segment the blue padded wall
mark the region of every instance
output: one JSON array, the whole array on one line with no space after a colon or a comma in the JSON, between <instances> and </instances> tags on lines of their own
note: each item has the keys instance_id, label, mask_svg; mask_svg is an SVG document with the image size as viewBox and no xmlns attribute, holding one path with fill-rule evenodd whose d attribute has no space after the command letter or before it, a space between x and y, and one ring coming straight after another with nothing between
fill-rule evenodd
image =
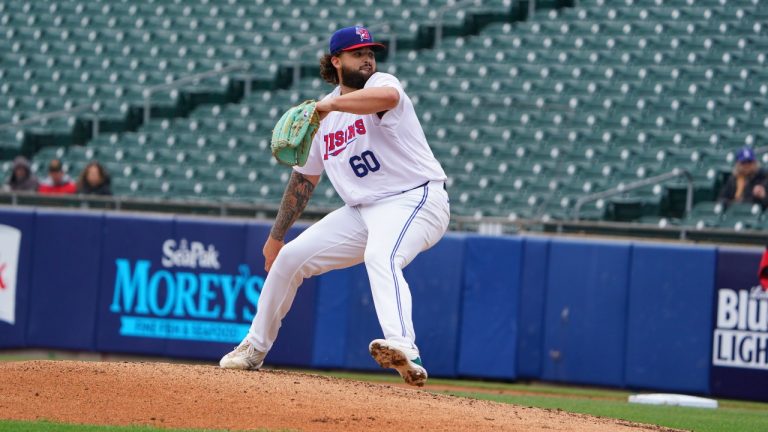
<instances>
[{"instance_id":1,"label":"blue padded wall","mask_svg":"<svg viewBox=\"0 0 768 432\"><path fill-rule=\"evenodd\" d=\"M466 239L465 249L464 282L460 346L458 369L460 375L489 378L514 379L516 374L518 303L521 269L523 261L523 240L519 238L489 237L472 236Z\"/></svg>"},{"instance_id":2,"label":"blue padded wall","mask_svg":"<svg viewBox=\"0 0 768 432\"><path fill-rule=\"evenodd\" d=\"M681 392L707 393L709 386L709 375L713 298L716 256L716 249L712 247L695 247L636 244L633 251L630 277L626 364L626 382L628 386Z\"/></svg>"},{"instance_id":3,"label":"blue padded wall","mask_svg":"<svg viewBox=\"0 0 768 432\"><path fill-rule=\"evenodd\" d=\"M543 361L542 378L547 380L599 385L624 386L624 355L627 290L631 247L627 243L593 242L560 239L551 241L548 268Z\"/></svg>"},{"instance_id":4,"label":"blue padded wall","mask_svg":"<svg viewBox=\"0 0 768 432\"><path fill-rule=\"evenodd\" d=\"M102 242L103 215L98 213L83 214L39 210L37 214L33 248L32 267L34 272L30 295L35 301L30 304L27 339L28 346L79 350L95 350L95 329L99 288L101 246Z\"/></svg>"},{"instance_id":5,"label":"blue padded wall","mask_svg":"<svg viewBox=\"0 0 768 432\"><path fill-rule=\"evenodd\" d=\"M524 241L520 290L518 326L517 365L517 376L532 379L541 379L541 373L543 350L544 317L547 281L547 270L550 238L526 237Z\"/></svg>"},{"instance_id":6,"label":"blue padded wall","mask_svg":"<svg viewBox=\"0 0 768 432\"><path fill-rule=\"evenodd\" d=\"M28 318L28 309L30 302L29 298L31 287L32 274L31 270L32 258L32 248L34 236L35 218L34 211L24 210L2 209L0 213L0 224L11 226L21 231L21 242L19 250L17 276L16 280L15 317L13 326L6 322L0 321L0 348L23 348L26 344L26 330Z\"/></svg>"},{"instance_id":7,"label":"blue padded wall","mask_svg":"<svg viewBox=\"0 0 768 432\"><path fill-rule=\"evenodd\" d=\"M350 276L355 272L339 270L329 272L317 278L316 309L316 321L314 331L314 348L312 362L312 367L325 368L344 368L347 349L346 333L349 322L350 282Z\"/></svg>"}]
</instances>

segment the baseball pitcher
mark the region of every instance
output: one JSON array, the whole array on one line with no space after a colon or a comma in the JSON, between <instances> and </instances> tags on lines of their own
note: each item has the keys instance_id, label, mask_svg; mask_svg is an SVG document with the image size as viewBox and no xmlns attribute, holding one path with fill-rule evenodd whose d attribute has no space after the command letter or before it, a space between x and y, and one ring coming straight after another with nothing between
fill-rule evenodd
<instances>
[{"instance_id":1,"label":"baseball pitcher","mask_svg":"<svg viewBox=\"0 0 768 432\"><path fill-rule=\"evenodd\" d=\"M268 273L249 332L240 345L221 359L221 368L259 369L277 336L282 320L291 306L298 287L305 278L365 262L377 314L385 338L370 342L369 352L381 367L396 369L408 384L423 386L428 374L421 361L412 320L411 293L402 271L418 254L436 244L446 231L450 215L445 173L431 151L410 99L395 76L377 71L374 53L385 46L375 42L366 27L341 28L332 35L328 52L321 61L321 77L338 86L319 102L310 101L289 110L273 132L273 152L279 160L294 166L275 221L263 250ZM323 171L346 204L310 227L287 245L284 241L286 232L302 213ZM314 134L314 139L306 139L307 130ZM317 127L306 126L314 121Z\"/></svg>"}]
</instances>

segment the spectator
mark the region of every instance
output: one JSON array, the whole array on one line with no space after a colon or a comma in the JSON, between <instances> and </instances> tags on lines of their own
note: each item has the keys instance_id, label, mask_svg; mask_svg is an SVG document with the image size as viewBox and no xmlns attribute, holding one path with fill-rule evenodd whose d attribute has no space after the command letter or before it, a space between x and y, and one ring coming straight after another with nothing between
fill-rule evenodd
<instances>
[{"instance_id":1,"label":"spectator","mask_svg":"<svg viewBox=\"0 0 768 432\"><path fill-rule=\"evenodd\" d=\"M30 163L24 156L18 156L14 159L12 173L7 183L7 189L14 191L30 191L35 192L38 188L38 178L31 172Z\"/></svg>"},{"instance_id":2,"label":"spectator","mask_svg":"<svg viewBox=\"0 0 768 432\"><path fill-rule=\"evenodd\" d=\"M765 171L761 169L759 164L755 157L754 150L748 146L740 149L736 156L736 162L732 174L727 181L721 190L718 201L727 206L733 203L759 203L764 210L768 205L768 199L766 195L766 184L768 181Z\"/></svg>"},{"instance_id":3,"label":"spectator","mask_svg":"<svg viewBox=\"0 0 768 432\"><path fill-rule=\"evenodd\" d=\"M68 175L63 171L63 167L61 161L57 159L53 159L49 164L48 172L49 176L42 181L39 186L38 191L44 194L74 194L77 190L76 185Z\"/></svg>"},{"instance_id":4,"label":"spectator","mask_svg":"<svg viewBox=\"0 0 768 432\"><path fill-rule=\"evenodd\" d=\"M96 161L91 161L83 170L78 178L77 187L77 192L81 194L112 195L111 186L111 181L110 177L103 166Z\"/></svg>"}]
</instances>

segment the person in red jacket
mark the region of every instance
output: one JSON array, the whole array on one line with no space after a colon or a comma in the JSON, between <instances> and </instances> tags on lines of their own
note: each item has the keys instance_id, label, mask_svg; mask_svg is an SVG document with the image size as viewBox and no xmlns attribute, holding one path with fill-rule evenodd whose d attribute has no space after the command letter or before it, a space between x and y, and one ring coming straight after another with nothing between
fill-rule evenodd
<instances>
[{"instance_id":1,"label":"person in red jacket","mask_svg":"<svg viewBox=\"0 0 768 432\"><path fill-rule=\"evenodd\" d=\"M49 164L48 173L50 175L41 181L38 190L38 192L42 194L75 194L77 191L76 183L63 171L63 167L61 161L57 159L53 159Z\"/></svg>"}]
</instances>

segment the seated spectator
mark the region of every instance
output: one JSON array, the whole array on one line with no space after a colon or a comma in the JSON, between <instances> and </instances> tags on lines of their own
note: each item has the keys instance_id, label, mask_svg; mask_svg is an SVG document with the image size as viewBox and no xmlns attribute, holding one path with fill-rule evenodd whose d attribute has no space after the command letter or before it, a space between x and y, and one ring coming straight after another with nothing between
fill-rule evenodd
<instances>
[{"instance_id":1,"label":"seated spectator","mask_svg":"<svg viewBox=\"0 0 768 432\"><path fill-rule=\"evenodd\" d=\"M36 192L38 189L38 178L31 172L30 163L24 156L17 156L14 160L12 169L12 173L6 185L6 189L13 191L29 191Z\"/></svg>"},{"instance_id":2,"label":"seated spectator","mask_svg":"<svg viewBox=\"0 0 768 432\"><path fill-rule=\"evenodd\" d=\"M48 173L50 175L41 181L38 190L39 192L45 194L74 194L77 190L76 185L68 175L63 171L63 167L61 161L57 159L53 159L49 164Z\"/></svg>"},{"instance_id":3,"label":"seated spectator","mask_svg":"<svg viewBox=\"0 0 768 432\"><path fill-rule=\"evenodd\" d=\"M103 166L96 161L91 161L83 170L78 178L77 187L77 192L83 194L112 195L111 186L111 181L110 177Z\"/></svg>"},{"instance_id":4,"label":"seated spectator","mask_svg":"<svg viewBox=\"0 0 768 432\"><path fill-rule=\"evenodd\" d=\"M744 147L736 154L736 162L732 174L722 188L719 195L718 201L727 206L732 203L758 203L764 210L768 205L768 200L766 196L766 185L768 181L765 171L761 169L759 164L755 157L754 150L750 147Z\"/></svg>"}]
</instances>

